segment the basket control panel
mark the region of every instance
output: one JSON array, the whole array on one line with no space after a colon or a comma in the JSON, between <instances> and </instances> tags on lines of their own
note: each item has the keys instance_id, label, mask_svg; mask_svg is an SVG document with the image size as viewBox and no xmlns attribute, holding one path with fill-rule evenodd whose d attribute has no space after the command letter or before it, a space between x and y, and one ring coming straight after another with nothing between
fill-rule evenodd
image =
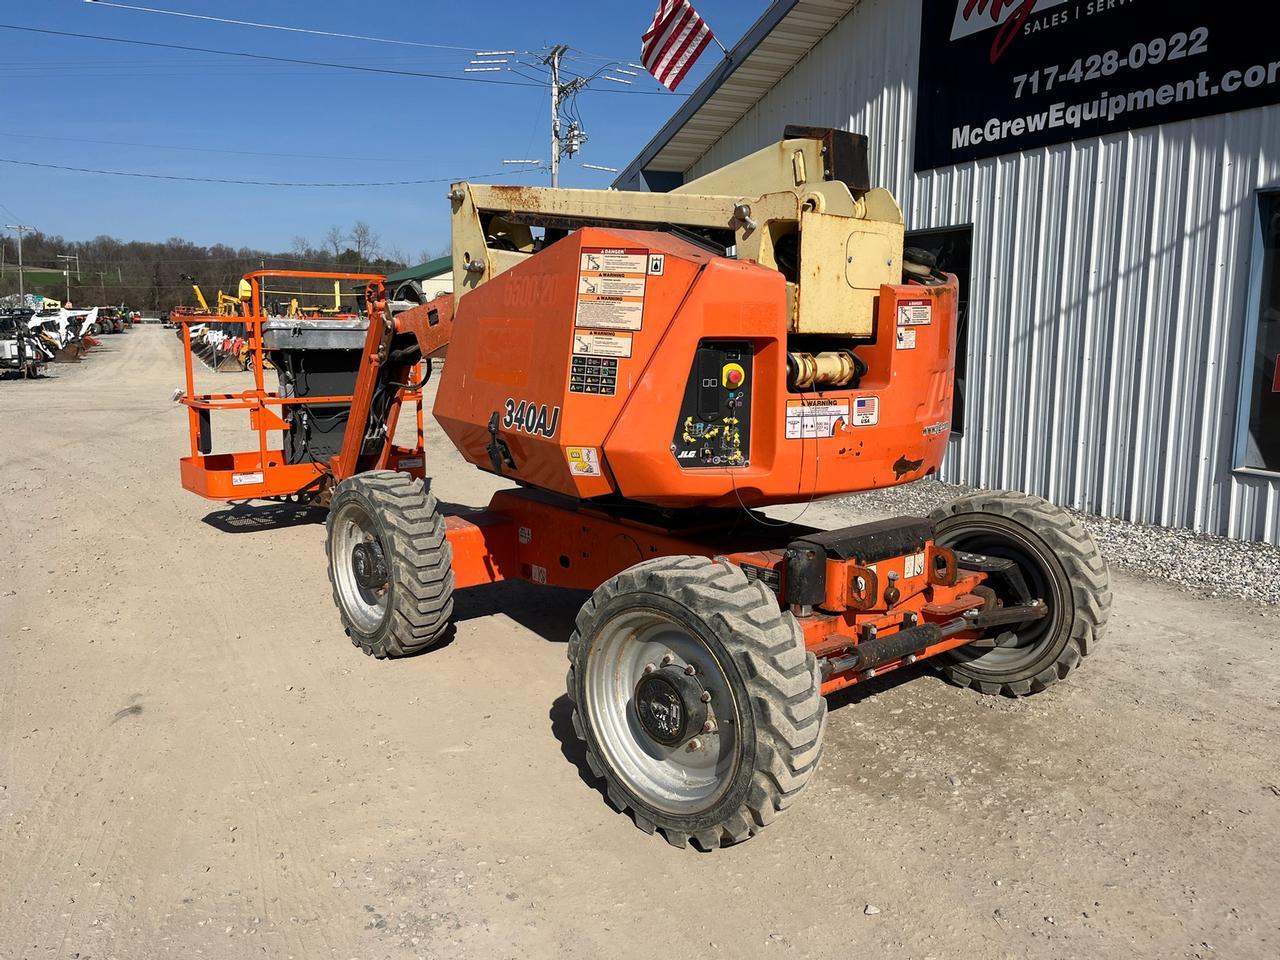
<instances>
[{"instance_id":1,"label":"basket control panel","mask_svg":"<svg viewBox=\"0 0 1280 960\"><path fill-rule=\"evenodd\" d=\"M745 342L721 341L701 341L696 352L675 428L672 445L673 453L682 468L741 467L749 464L753 359L751 343Z\"/></svg>"}]
</instances>

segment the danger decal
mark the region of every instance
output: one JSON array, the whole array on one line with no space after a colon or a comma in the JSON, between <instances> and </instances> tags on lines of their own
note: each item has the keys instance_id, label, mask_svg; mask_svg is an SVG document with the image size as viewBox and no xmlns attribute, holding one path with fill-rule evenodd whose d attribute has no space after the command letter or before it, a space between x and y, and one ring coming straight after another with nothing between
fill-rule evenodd
<instances>
[{"instance_id":1,"label":"danger decal","mask_svg":"<svg viewBox=\"0 0 1280 960\"><path fill-rule=\"evenodd\" d=\"M581 253L575 324L577 328L634 331L641 330L647 277L652 266L647 249L583 247ZM662 275L660 265L655 275Z\"/></svg>"},{"instance_id":2,"label":"danger decal","mask_svg":"<svg viewBox=\"0 0 1280 960\"><path fill-rule=\"evenodd\" d=\"M901 326L908 326L929 325L932 321L932 302L926 299L900 300L897 306L897 323Z\"/></svg>"}]
</instances>

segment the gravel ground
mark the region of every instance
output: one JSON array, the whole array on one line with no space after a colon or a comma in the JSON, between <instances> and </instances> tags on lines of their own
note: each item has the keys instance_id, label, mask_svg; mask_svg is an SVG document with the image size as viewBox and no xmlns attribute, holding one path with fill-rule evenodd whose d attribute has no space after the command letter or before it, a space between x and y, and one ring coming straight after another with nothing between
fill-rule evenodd
<instances>
[{"instance_id":1,"label":"gravel ground","mask_svg":"<svg viewBox=\"0 0 1280 960\"><path fill-rule=\"evenodd\" d=\"M0 960L266 960L722 960L823 960L861 955L879 960L1276 960L1280 955L1280 778L1277 769L1280 609L1204 595L1116 570L1110 633L1079 671L1039 696L1017 701L950 687L922 663L831 697L821 770L786 814L752 842L704 856L646 835L607 805L574 731L564 685L565 645L584 595L513 582L458 592L453 641L421 656L386 662L362 656L342 634L326 578L323 523L269 506L229 509L181 490L176 460L189 452L186 413L168 400L183 371L173 333L149 326L107 339L81 364L58 366L41 380L0 385ZM481 506L506 482L466 465L433 423L426 440L434 493L459 510ZM864 521L875 504L821 502L777 511L831 529ZM249 439L247 416L215 417L214 449L234 450ZM198 372L198 389L243 390L247 375ZM900 511L928 488L908 488L882 507Z\"/></svg>"},{"instance_id":2,"label":"gravel ground","mask_svg":"<svg viewBox=\"0 0 1280 960\"><path fill-rule=\"evenodd\" d=\"M1185 530L1150 526L1074 511L1070 511L1095 539L1108 565L1142 578L1173 583L1202 592L1211 597L1231 597L1269 605L1280 605L1280 547L1199 534ZM838 501L859 510L889 514L923 514L954 498L973 492L973 488L927 479L899 487L858 494Z\"/></svg>"}]
</instances>

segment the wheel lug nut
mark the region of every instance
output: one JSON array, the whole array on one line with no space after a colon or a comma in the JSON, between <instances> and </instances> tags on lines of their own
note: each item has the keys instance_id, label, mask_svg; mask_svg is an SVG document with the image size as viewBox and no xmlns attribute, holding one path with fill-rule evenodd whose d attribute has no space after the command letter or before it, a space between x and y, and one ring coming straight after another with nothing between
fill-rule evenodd
<instances>
[{"instance_id":1,"label":"wheel lug nut","mask_svg":"<svg viewBox=\"0 0 1280 960\"><path fill-rule=\"evenodd\" d=\"M706 703L710 702L712 698L712 694L708 691L703 691L700 695L701 702Z\"/></svg>"},{"instance_id":2,"label":"wheel lug nut","mask_svg":"<svg viewBox=\"0 0 1280 960\"><path fill-rule=\"evenodd\" d=\"M691 676L696 673L696 667L691 664L685 666L684 673Z\"/></svg>"},{"instance_id":3,"label":"wheel lug nut","mask_svg":"<svg viewBox=\"0 0 1280 960\"><path fill-rule=\"evenodd\" d=\"M674 662L674 655L669 653L663 656L661 660L661 666L667 666Z\"/></svg>"},{"instance_id":4,"label":"wheel lug nut","mask_svg":"<svg viewBox=\"0 0 1280 960\"><path fill-rule=\"evenodd\" d=\"M645 665L643 669L643 674L647 675L653 673L656 668L654 664L650 663Z\"/></svg>"},{"instance_id":5,"label":"wheel lug nut","mask_svg":"<svg viewBox=\"0 0 1280 960\"><path fill-rule=\"evenodd\" d=\"M701 740L695 737L694 739L690 740L687 746L687 751L692 752L701 748L702 744Z\"/></svg>"},{"instance_id":6,"label":"wheel lug nut","mask_svg":"<svg viewBox=\"0 0 1280 960\"><path fill-rule=\"evenodd\" d=\"M708 719L704 724L702 728L702 733L712 733L716 731L716 727L714 721Z\"/></svg>"}]
</instances>

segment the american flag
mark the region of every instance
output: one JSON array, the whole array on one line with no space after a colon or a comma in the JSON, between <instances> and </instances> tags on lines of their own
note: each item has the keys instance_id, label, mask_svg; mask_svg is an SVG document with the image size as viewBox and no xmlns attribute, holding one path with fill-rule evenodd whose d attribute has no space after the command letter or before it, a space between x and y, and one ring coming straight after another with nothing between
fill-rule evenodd
<instances>
[{"instance_id":1,"label":"american flag","mask_svg":"<svg viewBox=\"0 0 1280 960\"><path fill-rule=\"evenodd\" d=\"M660 0L651 25L642 36L641 63L658 81L673 92L703 51L714 39L714 34L688 0Z\"/></svg>"}]
</instances>

